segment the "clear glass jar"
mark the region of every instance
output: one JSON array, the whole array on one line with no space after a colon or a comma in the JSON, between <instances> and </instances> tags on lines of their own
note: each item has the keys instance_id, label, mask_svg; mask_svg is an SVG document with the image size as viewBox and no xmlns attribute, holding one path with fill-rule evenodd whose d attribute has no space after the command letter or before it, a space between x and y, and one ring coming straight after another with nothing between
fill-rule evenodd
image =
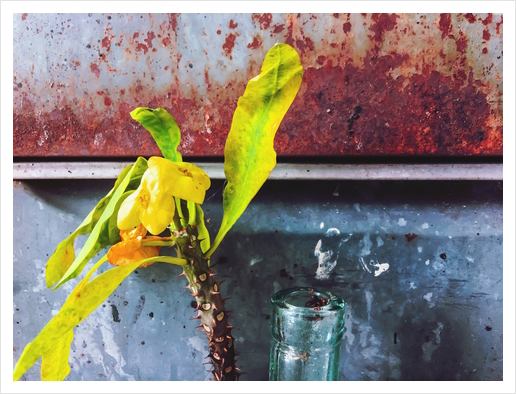
<instances>
[{"instance_id":1,"label":"clear glass jar","mask_svg":"<svg viewBox=\"0 0 516 394\"><path fill-rule=\"evenodd\" d=\"M272 306L271 325L272 336L269 371L269 381L336 381L339 377L340 349L344 330L345 304L340 297L330 292L306 287L301 288L293 288L280 291L273 295L271 299Z\"/></svg>"}]
</instances>

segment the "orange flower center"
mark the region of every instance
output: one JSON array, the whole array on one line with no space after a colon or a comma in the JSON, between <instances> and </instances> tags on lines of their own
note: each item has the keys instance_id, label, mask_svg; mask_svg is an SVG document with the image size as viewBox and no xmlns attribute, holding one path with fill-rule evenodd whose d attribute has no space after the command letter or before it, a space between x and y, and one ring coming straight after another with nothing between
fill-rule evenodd
<instances>
[{"instance_id":1,"label":"orange flower center","mask_svg":"<svg viewBox=\"0 0 516 394\"><path fill-rule=\"evenodd\" d=\"M187 171L189 170L185 168L181 170L182 173L191 178L193 178L193 176L190 171Z\"/></svg>"},{"instance_id":2,"label":"orange flower center","mask_svg":"<svg viewBox=\"0 0 516 394\"><path fill-rule=\"evenodd\" d=\"M139 204L145 209L147 209L149 205L150 201L150 197L148 193L143 193L138 196L138 197Z\"/></svg>"}]
</instances>

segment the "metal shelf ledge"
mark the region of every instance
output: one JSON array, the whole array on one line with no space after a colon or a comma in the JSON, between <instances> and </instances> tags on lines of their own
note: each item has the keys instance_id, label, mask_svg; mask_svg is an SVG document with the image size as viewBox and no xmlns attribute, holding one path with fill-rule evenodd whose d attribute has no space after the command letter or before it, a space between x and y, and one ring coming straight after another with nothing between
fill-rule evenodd
<instances>
[{"instance_id":1,"label":"metal shelf ledge","mask_svg":"<svg viewBox=\"0 0 516 394\"><path fill-rule=\"evenodd\" d=\"M468 180L503 181L503 164L498 163L478 164L299 164L279 163L271 173L269 179L282 180ZM13 180L59 179L116 179L123 168L132 162L36 162L30 163L13 163ZM204 170L211 179L224 179L223 163L204 163L196 162L195 164Z\"/></svg>"}]
</instances>

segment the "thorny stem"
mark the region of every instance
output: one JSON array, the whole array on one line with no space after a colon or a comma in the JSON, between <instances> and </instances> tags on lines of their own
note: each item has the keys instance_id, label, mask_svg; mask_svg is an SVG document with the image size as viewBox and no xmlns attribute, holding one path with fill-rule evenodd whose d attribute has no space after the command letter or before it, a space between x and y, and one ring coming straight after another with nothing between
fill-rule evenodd
<instances>
[{"instance_id":1,"label":"thorny stem","mask_svg":"<svg viewBox=\"0 0 516 394\"><path fill-rule=\"evenodd\" d=\"M227 299L222 298L220 291L221 282L215 282L213 270L209 269L208 261L202 253L199 240L193 235L191 225L178 232L174 230L173 235L176 239L176 249L179 256L185 258L188 262L183 268L183 273L179 276L185 276L190 284L186 287L191 290L191 294L197 301L196 311L198 315L194 318L200 320L198 327L200 331L205 333L209 341L209 353L206 358L211 359L205 364L211 364L214 369L210 371L213 375L215 380L237 380L242 373L235 365L234 337L230 334L233 327L228 324L228 319L232 311L226 310L224 304Z\"/></svg>"}]
</instances>

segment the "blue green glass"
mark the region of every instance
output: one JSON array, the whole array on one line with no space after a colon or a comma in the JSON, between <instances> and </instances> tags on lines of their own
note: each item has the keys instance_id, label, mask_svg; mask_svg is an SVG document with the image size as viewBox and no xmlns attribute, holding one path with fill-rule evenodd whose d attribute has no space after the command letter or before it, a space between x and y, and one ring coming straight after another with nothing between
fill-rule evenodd
<instances>
[{"instance_id":1,"label":"blue green glass","mask_svg":"<svg viewBox=\"0 0 516 394\"><path fill-rule=\"evenodd\" d=\"M344 330L345 308L343 300L338 296L330 292L307 287L282 290L273 295L271 299L272 306L271 323L272 340L271 345L269 371L269 381L335 381L339 379L340 348Z\"/></svg>"}]
</instances>

